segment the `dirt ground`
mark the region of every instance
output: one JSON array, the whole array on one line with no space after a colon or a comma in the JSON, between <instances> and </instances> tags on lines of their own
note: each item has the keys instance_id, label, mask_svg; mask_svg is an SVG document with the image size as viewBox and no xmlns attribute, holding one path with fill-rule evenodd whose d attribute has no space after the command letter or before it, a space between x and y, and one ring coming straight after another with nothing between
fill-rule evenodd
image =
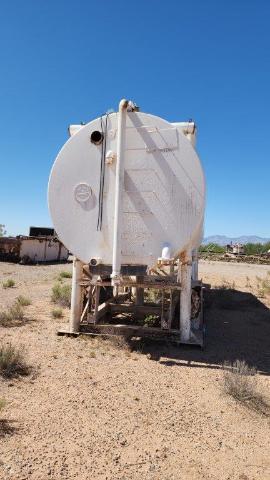
<instances>
[{"instance_id":1,"label":"dirt ground","mask_svg":"<svg viewBox=\"0 0 270 480\"><path fill-rule=\"evenodd\" d=\"M1 343L11 342L25 347L27 360L34 368L31 376L10 380L0 379L0 398L4 398L8 404L0 414L0 478L4 480L68 480L72 479L133 480L270 480L270 416L248 408L224 393L222 363L241 358L258 370L258 389L269 401L270 349L270 315L268 299L257 297L259 278L266 276L269 266L231 264L201 261L200 274L205 282L211 283L213 288L205 293L205 318L207 326L207 340L205 349L146 343L136 350L130 351L125 344L118 347L107 341L82 337L75 339L56 336L56 330L68 323L68 309L64 313L64 319L52 319L51 311L54 307L50 300L51 288L60 271L71 270L71 265L23 266L0 262L0 309L5 309L21 294L31 298L32 304L25 308L26 319L21 326L0 327ZM3 289L1 285L8 277L16 281L14 288Z\"/></svg>"}]
</instances>

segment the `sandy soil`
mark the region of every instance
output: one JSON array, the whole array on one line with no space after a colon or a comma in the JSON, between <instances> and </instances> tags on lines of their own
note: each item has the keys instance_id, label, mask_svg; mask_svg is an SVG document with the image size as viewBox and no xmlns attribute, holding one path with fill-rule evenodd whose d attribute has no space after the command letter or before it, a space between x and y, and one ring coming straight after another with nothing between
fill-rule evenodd
<instances>
[{"instance_id":1,"label":"sandy soil","mask_svg":"<svg viewBox=\"0 0 270 480\"><path fill-rule=\"evenodd\" d=\"M270 315L266 299L258 299L255 295L259 277L266 276L269 266L200 262L200 275L214 287L224 285L224 289L214 288L206 293L205 314L207 325L207 343L205 349L154 344L140 345L139 350L131 351L124 344L118 348L107 341L82 337L75 339L55 336L57 329L68 321L68 310L61 321L52 319L50 296L51 288L59 271L71 269L71 265L23 266L1 263L0 267L1 281L11 277L16 281L15 288L4 289L0 286L0 306L3 310L20 294L30 297L33 304L25 308L27 318L20 327L6 328L0 327L1 342L25 346L28 361L35 369L32 376L14 380L0 380L0 397L5 398L8 404L1 413L0 432L0 478L4 480L90 479L149 480L235 480L270 480L270 453L269 416L247 408L224 393L220 366L226 360L244 359L258 369L258 388L266 398L269 394L270 354ZM234 282L235 291L227 289Z\"/></svg>"},{"instance_id":2,"label":"sandy soil","mask_svg":"<svg viewBox=\"0 0 270 480\"><path fill-rule=\"evenodd\" d=\"M213 287L222 285L228 287L230 286L242 291L248 291L256 294L259 286L259 279L265 278L270 270L270 266L266 265L246 264L228 263L221 261L207 261L201 260L199 264L199 277L203 279L205 282L209 282L213 289Z\"/></svg>"}]
</instances>

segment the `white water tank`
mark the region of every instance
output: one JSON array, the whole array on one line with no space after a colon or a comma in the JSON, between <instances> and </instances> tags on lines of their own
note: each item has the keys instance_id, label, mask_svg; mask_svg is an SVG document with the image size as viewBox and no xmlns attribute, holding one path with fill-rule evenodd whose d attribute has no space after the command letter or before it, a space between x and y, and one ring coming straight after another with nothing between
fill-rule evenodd
<instances>
[{"instance_id":1,"label":"white water tank","mask_svg":"<svg viewBox=\"0 0 270 480\"><path fill-rule=\"evenodd\" d=\"M194 124L170 123L156 116L136 111L127 111L123 131L124 139L122 155L123 169L118 173L121 190L119 206L120 207L118 245L121 264L139 264L151 266L165 253L175 259L181 252L190 251L198 246L201 241L205 203L205 179L200 161L194 147L195 129ZM113 261L116 176L119 151L119 113L113 113L98 118L83 126L70 127L71 136L59 153L52 168L49 182L48 195L49 208L55 229L62 242L78 259L85 263L92 261L112 265Z\"/></svg>"}]
</instances>

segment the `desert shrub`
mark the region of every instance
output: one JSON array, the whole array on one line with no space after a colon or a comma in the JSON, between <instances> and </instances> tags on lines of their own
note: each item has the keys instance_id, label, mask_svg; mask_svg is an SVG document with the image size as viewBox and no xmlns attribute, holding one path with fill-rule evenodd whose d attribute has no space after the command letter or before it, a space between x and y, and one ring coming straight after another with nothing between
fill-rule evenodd
<instances>
[{"instance_id":1,"label":"desert shrub","mask_svg":"<svg viewBox=\"0 0 270 480\"><path fill-rule=\"evenodd\" d=\"M226 392L237 400L244 401L252 399L256 393L256 370L252 367L248 366L245 361L237 360L232 363L225 363L224 365L223 374L224 388Z\"/></svg>"},{"instance_id":2,"label":"desert shrub","mask_svg":"<svg viewBox=\"0 0 270 480\"><path fill-rule=\"evenodd\" d=\"M9 344L0 346L0 373L3 377L8 378L15 377L20 375L24 376L30 374L30 368L27 364L25 360L25 353L23 347L18 347L12 346L9 342Z\"/></svg>"},{"instance_id":3,"label":"desert shrub","mask_svg":"<svg viewBox=\"0 0 270 480\"><path fill-rule=\"evenodd\" d=\"M18 321L22 321L24 318L24 314L22 306L17 302L15 302L7 311L1 312L0 313L0 324L4 326L7 326L12 323Z\"/></svg>"},{"instance_id":4,"label":"desert shrub","mask_svg":"<svg viewBox=\"0 0 270 480\"><path fill-rule=\"evenodd\" d=\"M17 303L23 307L24 306L29 306L31 304L31 300L28 298L21 295L16 298Z\"/></svg>"},{"instance_id":5,"label":"desert shrub","mask_svg":"<svg viewBox=\"0 0 270 480\"><path fill-rule=\"evenodd\" d=\"M52 293L51 298L52 302L56 303L62 306L65 306L70 307L71 299L71 285L67 284L56 283L53 287L52 289Z\"/></svg>"},{"instance_id":6,"label":"desert shrub","mask_svg":"<svg viewBox=\"0 0 270 480\"><path fill-rule=\"evenodd\" d=\"M58 319L63 317L63 312L61 308L57 308L53 309L51 313L52 317Z\"/></svg>"},{"instance_id":7,"label":"desert shrub","mask_svg":"<svg viewBox=\"0 0 270 480\"><path fill-rule=\"evenodd\" d=\"M0 399L0 411L5 407L6 403L5 399L1 398Z\"/></svg>"},{"instance_id":8,"label":"desert shrub","mask_svg":"<svg viewBox=\"0 0 270 480\"><path fill-rule=\"evenodd\" d=\"M268 400L263 398L263 397L257 390L257 380L255 368L248 366L245 361L236 360L234 363L225 363L223 367L223 384L226 393L230 395L235 399L244 404L248 408L262 415L269 417L270 413L270 405Z\"/></svg>"},{"instance_id":9,"label":"desert shrub","mask_svg":"<svg viewBox=\"0 0 270 480\"><path fill-rule=\"evenodd\" d=\"M67 271L61 271L58 276L58 280L60 280L60 281L65 278L72 278L72 273Z\"/></svg>"},{"instance_id":10,"label":"desert shrub","mask_svg":"<svg viewBox=\"0 0 270 480\"><path fill-rule=\"evenodd\" d=\"M3 288L11 288L15 286L15 282L14 280L10 278L11 279L8 279L2 283Z\"/></svg>"}]
</instances>

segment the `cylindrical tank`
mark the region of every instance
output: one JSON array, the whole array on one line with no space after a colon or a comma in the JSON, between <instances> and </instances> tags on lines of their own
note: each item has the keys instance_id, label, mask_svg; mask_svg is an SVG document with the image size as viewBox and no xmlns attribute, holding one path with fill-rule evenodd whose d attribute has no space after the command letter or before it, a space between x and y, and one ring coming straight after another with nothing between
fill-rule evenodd
<instances>
[{"instance_id":1,"label":"cylindrical tank","mask_svg":"<svg viewBox=\"0 0 270 480\"><path fill-rule=\"evenodd\" d=\"M61 150L56 159L51 172L48 190L49 208L55 229L61 241L78 259L85 263L94 262L112 265L113 261L117 187L121 186L117 215L120 211L118 230L118 247L121 264L138 264L152 266L165 253L175 259L184 251L193 251L201 242L205 202L205 180L201 164L194 147L194 128L185 128L183 123L170 123L163 119L153 115L127 109L124 122L119 123L120 112L104 115L83 126L70 128L72 135ZM121 155L122 168L117 170L117 163ZM119 138L121 138L121 151L119 151ZM119 128L123 130L119 136Z\"/></svg>"}]
</instances>

